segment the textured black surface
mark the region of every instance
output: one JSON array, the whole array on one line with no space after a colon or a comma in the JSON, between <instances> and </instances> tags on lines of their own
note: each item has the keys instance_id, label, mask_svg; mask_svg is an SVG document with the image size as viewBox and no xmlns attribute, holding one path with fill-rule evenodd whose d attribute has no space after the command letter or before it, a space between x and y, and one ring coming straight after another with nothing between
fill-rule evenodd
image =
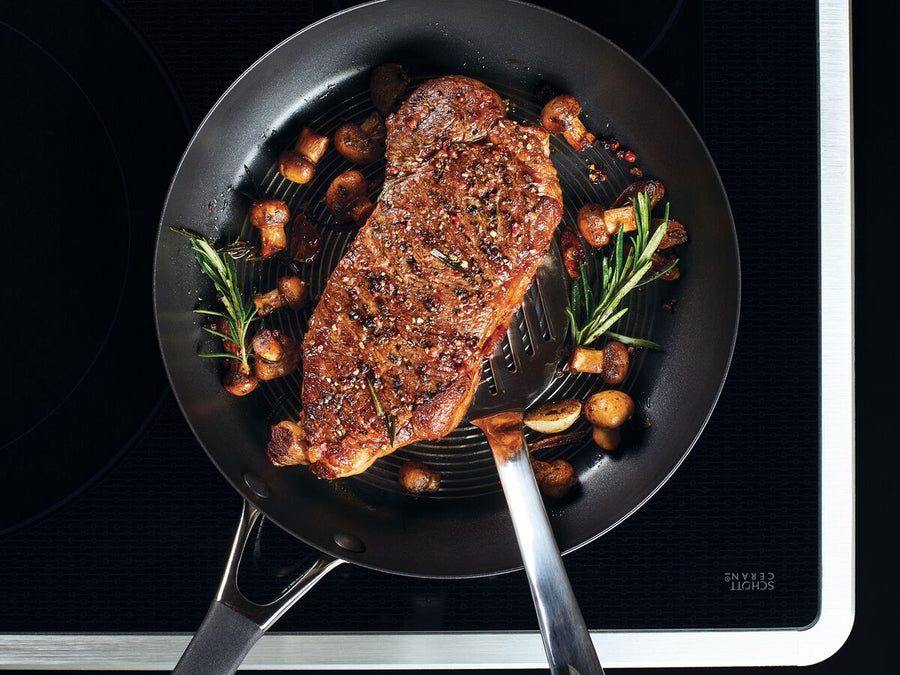
<instances>
[{"instance_id":1,"label":"textured black surface","mask_svg":"<svg viewBox=\"0 0 900 675\"><path fill-rule=\"evenodd\" d=\"M0 303L5 309L3 348L7 362L0 394L0 457L6 489L0 493L0 535L45 516L96 480L129 446L168 388L160 360L138 356L157 352L157 343L147 311L151 298L152 247L165 188L190 132L179 100L134 34L107 8L100 4L60 6L51 22L33 6L9 2L0 7L0 79L8 102L0 113L0 145L5 149L0 199L6 206L6 220L26 229L9 228L10 253L0 268ZM106 68L112 54L117 58L118 72Z\"/></svg>"},{"instance_id":2,"label":"textured black surface","mask_svg":"<svg viewBox=\"0 0 900 675\"><path fill-rule=\"evenodd\" d=\"M778 3L744 8L733 3L708 3L699 12L693 4L644 62L674 91L702 133L721 172L732 206L742 252L743 284L742 323L729 381L705 434L674 477L642 510L608 535L565 559L588 625L595 628L783 627L807 625L817 613L817 267L816 158L815 16L810 7ZM51 519L2 539L0 630L193 630L199 623L215 588L241 501L198 448L171 399L145 437L107 478ZM278 630L534 629L533 612L522 573L461 582L398 578L343 565L279 622ZM162 4L129 0L121 5L156 48L188 104L193 121L198 122L228 84L267 49L310 20L301 3L224 3ZM301 557L309 554L268 524L261 543L272 542L272 561L263 553L256 567L290 573L293 546ZM773 574L772 591L732 591L726 574ZM687 72L671 75L676 57L691 65ZM617 43L616 25L597 26ZM630 48L638 58L649 46L632 41ZM779 208L774 219L760 212L767 205ZM333 8L315 6L312 11L321 16Z\"/></svg>"}]
</instances>

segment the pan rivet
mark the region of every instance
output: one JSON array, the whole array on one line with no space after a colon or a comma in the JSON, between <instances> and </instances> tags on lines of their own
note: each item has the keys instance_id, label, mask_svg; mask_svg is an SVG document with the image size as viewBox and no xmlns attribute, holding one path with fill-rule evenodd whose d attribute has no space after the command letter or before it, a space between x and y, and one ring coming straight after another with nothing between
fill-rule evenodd
<instances>
[{"instance_id":1,"label":"pan rivet","mask_svg":"<svg viewBox=\"0 0 900 675\"><path fill-rule=\"evenodd\" d=\"M259 477L254 474L248 472L243 475L244 483L260 498L268 498L271 496L271 492L267 484Z\"/></svg>"},{"instance_id":2,"label":"pan rivet","mask_svg":"<svg viewBox=\"0 0 900 675\"><path fill-rule=\"evenodd\" d=\"M342 532L339 532L334 535L333 539L336 544L343 549L348 551L360 553L366 551L366 546L359 538L354 535Z\"/></svg>"}]
</instances>

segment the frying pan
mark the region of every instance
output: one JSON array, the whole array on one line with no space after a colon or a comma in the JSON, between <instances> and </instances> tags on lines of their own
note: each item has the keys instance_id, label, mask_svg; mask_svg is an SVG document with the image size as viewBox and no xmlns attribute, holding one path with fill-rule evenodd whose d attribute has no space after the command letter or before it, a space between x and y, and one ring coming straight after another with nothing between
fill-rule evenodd
<instances>
[{"instance_id":1,"label":"frying pan","mask_svg":"<svg viewBox=\"0 0 900 675\"><path fill-rule=\"evenodd\" d=\"M613 456L600 453L587 441L551 450L542 459L565 457L579 474L579 489L549 511L560 550L566 553L603 535L645 503L681 463L702 431L724 383L734 344L739 310L740 280L736 235L724 188L701 138L670 95L635 61L597 33L554 12L510 0L450 0L440 3L392 0L357 6L305 28L264 55L229 88L201 124L179 164L162 213L155 260L154 295L158 336L171 385L189 425L213 462L246 502L219 592L179 667L186 672L221 672L235 669L256 639L327 571L344 561L395 574L443 578L499 574L521 568L521 559L487 444L479 431L466 423L440 442L415 444L381 460L359 477L320 481L302 467L275 468L263 453L272 422L298 413L300 376L265 383L253 395L237 399L223 391L215 362L195 356L205 346L195 308L215 299L183 239L167 230L169 226L187 227L220 242L253 236L246 220L246 164L267 194L285 199L293 209L305 206L323 225L322 253L317 263L300 270L317 292L354 233L329 221L320 199L331 178L350 167L332 151L322 158L314 182L302 187L281 180L275 167L278 154L292 143L305 123L326 134L344 120L361 120L369 110L368 73L378 63L399 62L411 69L414 85L438 74L459 73L482 79L511 101L511 117L536 120L546 88L578 96L589 128L602 137L611 136L636 153L644 174L664 180L673 216L687 225L691 240L681 253L682 278L668 287L658 281L636 295L618 331L656 340L663 349L638 352L624 386L640 406L638 416L648 423L635 440ZM235 581L244 540L260 513L323 554L321 560L274 604L259 607L241 595ZM554 138L552 150L566 199L563 226L572 226L579 206L591 200L609 205L634 176L600 144L579 155ZM435 465L443 473L442 490L429 498L408 496L396 486L396 467L413 457ZM570 374L555 381L540 398L584 397L601 386L594 376ZM268 290L285 270L276 263L241 265L243 288ZM309 312L278 315L272 325L300 336ZM608 180L593 184L586 177L590 162L606 170ZM376 195L383 166L365 168ZM676 313L660 312L663 300L678 299Z\"/></svg>"}]
</instances>

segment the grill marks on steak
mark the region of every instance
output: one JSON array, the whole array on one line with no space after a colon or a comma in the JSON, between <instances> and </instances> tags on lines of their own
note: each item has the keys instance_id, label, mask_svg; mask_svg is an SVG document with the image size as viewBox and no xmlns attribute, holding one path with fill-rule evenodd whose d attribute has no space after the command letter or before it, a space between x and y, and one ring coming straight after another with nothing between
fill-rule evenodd
<instances>
[{"instance_id":1,"label":"grill marks on steak","mask_svg":"<svg viewBox=\"0 0 900 675\"><path fill-rule=\"evenodd\" d=\"M380 202L330 277L304 340L303 425L309 441L310 470L322 478L335 478L362 472L377 458L413 441L443 437L460 423L480 380L482 359L492 351L531 282L562 215L562 197L555 170L549 159L549 136L544 130L508 121L498 94L480 82L460 76L448 76L424 83L387 123L388 178ZM394 417L395 439L392 447L384 418L376 414L368 384L372 385L386 413ZM449 265L438 256L448 256L455 264Z\"/></svg>"}]
</instances>

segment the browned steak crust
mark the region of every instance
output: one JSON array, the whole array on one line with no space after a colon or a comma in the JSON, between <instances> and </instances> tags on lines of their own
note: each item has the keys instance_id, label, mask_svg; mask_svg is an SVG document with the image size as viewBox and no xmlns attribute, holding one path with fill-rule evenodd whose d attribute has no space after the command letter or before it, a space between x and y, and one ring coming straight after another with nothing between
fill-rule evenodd
<instances>
[{"instance_id":1,"label":"browned steak crust","mask_svg":"<svg viewBox=\"0 0 900 675\"><path fill-rule=\"evenodd\" d=\"M327 479L363 472L375 459L416 440L440 438L454 429L464 417L480 378L482 360L494 347L527 289L562 217L562 197L555 170L549 159L549 136L544 130L508 121L500 97L483 83L461 76L448 76L425 82L387 122L387 181L379 204L331 275L304 339L303 422L312 472ZM395 435L392 445L385 416L376 414L370 384L386 415L393 415Z\"/></svg>"}]
</instances>

